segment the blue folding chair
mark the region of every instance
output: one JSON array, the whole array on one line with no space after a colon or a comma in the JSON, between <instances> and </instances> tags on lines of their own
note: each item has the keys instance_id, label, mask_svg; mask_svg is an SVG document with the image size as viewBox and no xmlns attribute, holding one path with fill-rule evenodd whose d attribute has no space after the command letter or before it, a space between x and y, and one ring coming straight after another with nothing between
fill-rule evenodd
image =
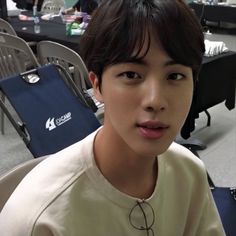
<instances>
[{"instance_id":1,"label":"blue folding chair","mask_svg":"<svg viewBox=\"0 0 236 236\"><path fill-rule=\"evenodd\" d=\"M42 156L54 153L82 139L98 128L100 124L90 106L89 105L90 101L76 86L68 73L61 66L50 64L18 75L6 78L0 81L0 91L3 92L18 115L20 119L20 124L16 119L8 107L0 99L0 105L6 115L15 128L18 133L22 138L34 157Z\"/></svg>"},{"instance_id":2,"label":"blue folding chair","mask_svg":"<svg viewBox=\"0 0 236 236\"><path fill-rule=\"evenodd\" d=\"M212 189L212 193L217 207L227 236L235 236L236 234L236 188L220 187L215 187Z\"/></svg>"},{"instance_id":3,"label":"blue folding chair","mask_svg":"<svg viewBox=\"0 0 236 236\"><path fill-rule=\"evenodd\" d=\"M214 200L216 205L223 225L226 235L227 236L235 236L236 234L236 226L235 222L236 218L236 187L220 187L216 186L207 172L208 179L209 185L211 189ZM188 147L191 152L200 158L196 150L192 149Z\"/></svg>"}]
</instances>

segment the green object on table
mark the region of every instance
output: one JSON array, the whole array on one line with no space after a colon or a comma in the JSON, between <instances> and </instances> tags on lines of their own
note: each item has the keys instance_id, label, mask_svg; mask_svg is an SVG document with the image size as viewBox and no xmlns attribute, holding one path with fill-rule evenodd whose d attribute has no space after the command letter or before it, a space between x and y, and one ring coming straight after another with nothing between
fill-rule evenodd
<instances>
[{"instance_id":1,"label":"green object on table","mask_svg":"<svg viewBox=\"0 0 236 236\"><path fill-rule=\"evenodd\" d=\"M67 8L68 6L68 8L73 6L77 1L78 0L65 0L66 6Z\"/></svg>"}]
</instances>

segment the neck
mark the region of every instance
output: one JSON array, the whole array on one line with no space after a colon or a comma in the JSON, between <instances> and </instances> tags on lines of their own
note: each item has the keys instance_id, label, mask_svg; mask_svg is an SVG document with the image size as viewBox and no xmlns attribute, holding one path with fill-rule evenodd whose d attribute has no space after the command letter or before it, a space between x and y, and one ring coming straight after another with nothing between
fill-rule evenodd
<instances>
[{"instance_id":1,"label":"neck","mask_svg":"<svg viewBox=\"0 0 236 236\"><path fill-rule=\"evenodd\" d=\"M103 130L100 130L95 140L94 150L95 160L99 169L106 179L116 188L120 191L133 197L136 197L141 199L145 199L151 196L155 188L157 176L157 158L155 157L152 158L139 156L130 149L125 146L127 146L122 140L118 140L110 142L108 141L113 140L104 134Z\"/></svg>"}]
</instances>

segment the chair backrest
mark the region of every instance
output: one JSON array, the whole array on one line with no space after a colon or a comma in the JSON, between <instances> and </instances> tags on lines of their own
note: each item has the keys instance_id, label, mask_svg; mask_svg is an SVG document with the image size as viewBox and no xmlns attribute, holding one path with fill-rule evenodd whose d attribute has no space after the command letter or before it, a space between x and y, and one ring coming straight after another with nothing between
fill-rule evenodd
<instances>
[{"instance_id":1,"label":"chair backrest","mask_svg":"<svg viewBox=\"0 0 236 236\"><path fill-rule=\"evenodd\" d=\"M0 106L18 133L23 139L28 148L35 157L47 155L54 153L82 139L98 128L100 124L92 110L87 106L87 102L70 77L63 68L53 64L49 64L30 71L25 73L10 77L0 80L0 90L8 99L10 103L20 118L21 127L19 123L11 113L12 109L8 108L0 98Z\"/></svg>"},{"instance_id":2,"label":"chair backrest","mask_svg":"<svg viewBox=\"0 0 236 236\"><path fill-rule=\"evenodd\" d=\"M226 0L227 5L228 4L232 4L235 5L236 4L236 0Z\"/></svg>"},{"instance_id":3,"label":"chair backrest","mask_svg":"<svg viewBox=\"0 0 236 236\"><path fill-rule=\"evenodd\" d=\"M226 187L215 187L212 189L212 193L222 222L225 232L227 236L232 236L236 235L236 226L235 222L236 216L236 188L234 187L230 188Z\"/></svg>"},{"instance_id":4,"label":"chair backrest","mask_svg":"<svg viewBox=\"0 0 236 236\"><path fill-rule=\"evenodd\" d=\"M39 61L41 65L52 63L58 64L62 66L69 72L77 87L84 93L87 91L89 95L84 96L89 96L93 99L90 102L90 106L94 108L94 112L98 108L96 115L101 122L103 122L104 112L104 104L97 101L93 94L93 89L91 88L91 84L88 78L88 72L86 67L82 59L79 54L67 47L61 44L55 42L49 41L40 41L37 45L37 50Z\"/></svg>"},{"instance_id":5,"label":"chair backrest","mask_svg":"<svg viewBox=\"0 0 236 236\"><path fill-rule=\"evenodd\" d=\"M65 1L63 0L44 0L44 1L41 7L41 13L43 14L47 14L51 13L56 14L61 13L59 12L65 8Z\"/></svg>"},{"instance_id":6,"label":"chair backrest","mask_svg":"<svg viewBox=\"0 0 236 236\"><path fill-rule=\"evenodd\" d=\"M48 156L44 156L36 159L32 159L18 165L14 168L1 176L0 177L0 212L8 199L13 192L17 186L28 172L33 169L36 165L46 158Z\"/></svg>"},{"instance_id":7,"label":"chair backrest","mask_svg":"<svg viewBox=\"0 0 236 236\"><path fill-rule=\"evenodd\" d=\"M6 33L17 36L17 35L14 29L11 25L12 24L10 24L6 21L4 19L0 18L0 32L5 33Z\"/></svg>"},{"instance_id":8,"label":"chair backrest","mask_svg":"<svg viewBox=\"0 0 236 236\"><path fill-rule=\"evenodd\" d=\"M40 41L37 45L37 50L39 61L41 65L52 63L58 64L64 67L71 75L74 81L77 86L83 89L86 89L87 84L89 84L88 77L88 72L86 67L84 63L79 54L74 51L71 49L61 44L55 42L49 41Z\"/></svg>"},{"instance_id":9,"label":"chair backrest","mask_svg":"<svg viewBox=\"0 0 236 236\"><path fill-rule=\"evenodd\" d=\"M39 64L33 52L26 42L22 39L16 36L7 34L5 33L0 33L0 79L3 78L14 75L39 66Z\"/></svg>"}]
</instances>

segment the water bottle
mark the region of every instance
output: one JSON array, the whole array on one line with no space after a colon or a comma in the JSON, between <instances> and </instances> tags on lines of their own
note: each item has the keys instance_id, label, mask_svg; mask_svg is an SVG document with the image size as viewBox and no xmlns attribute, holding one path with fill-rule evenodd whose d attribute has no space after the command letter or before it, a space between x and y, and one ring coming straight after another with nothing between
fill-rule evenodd
<instances>
[{"instance_id":1,"label":"water bottle","mask_svg":"<svg viewBox=\"0 0 236 236\"><path fill-rule=\"evenodd\" d=\"M33 8L33 17L36 17L37 15L37 5L34 5Z\"/></svg>"},{"instance_id":2,"label":"water bottle","mask_svg":"<svg viewBox=\"0 0 236 236\"><path fill-rule=\"evenodd\" d=\"M72 23L67 22L66 25L66 35L69 36L71 35Z\"/></svg>"},{"instance_id":3,"label":"water bottle","mask_svg":"<svg viewBox=\"0 0 236 236\"><path fill-rule=\"evenodd\" d=\"M40 17L36 16L34 18L34 33L39 34L40 33L40 29L39 18Z\"/></svg>"}]
</instances>

